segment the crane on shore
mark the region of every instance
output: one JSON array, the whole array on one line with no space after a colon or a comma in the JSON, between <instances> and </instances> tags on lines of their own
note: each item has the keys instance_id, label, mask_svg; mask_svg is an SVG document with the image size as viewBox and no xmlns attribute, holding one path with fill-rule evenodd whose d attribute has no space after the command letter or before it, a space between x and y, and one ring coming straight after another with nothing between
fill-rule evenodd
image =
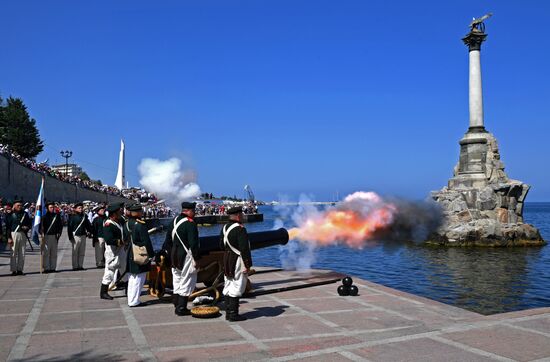
<instances>
[{"instance_id":1,"label":"crane on shore","mask_svg":"<svg viewBox=\"0 0 550 362\"><path fill-rule=\"evenodd\" d=\"M251 202L255 202L255 197L253 192L250 186L249 185L245 185L244 188L245 193L246 191L246 196L247 200Z\"/></svg>"}]
</instances>

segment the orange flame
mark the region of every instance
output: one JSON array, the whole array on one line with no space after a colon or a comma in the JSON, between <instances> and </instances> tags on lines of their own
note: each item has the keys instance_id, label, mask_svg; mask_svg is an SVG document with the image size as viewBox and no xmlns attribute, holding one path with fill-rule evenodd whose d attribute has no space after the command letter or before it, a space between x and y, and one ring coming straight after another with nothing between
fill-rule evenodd
<instances>
[{"instance_id":1,"label":"orange flame","mask_svg":"<svg viewBox=\"0 0 550 362\"><path fill-rule=\"evenodd\" d=\"M363 247L367 241L371 240L375 237L377 232L387 228L393 220L396 209L394 205L381 202L377 200L376 205L372 207L366 212L349 209L345 209L345 202L342 208L331 209L316 215L305 218L298 227L289 230L289 235L291 239L295 239L307 242L313 242L321 246L333 245L343 241L348 247L359 248Z\"/></svg>"}]
</instances>

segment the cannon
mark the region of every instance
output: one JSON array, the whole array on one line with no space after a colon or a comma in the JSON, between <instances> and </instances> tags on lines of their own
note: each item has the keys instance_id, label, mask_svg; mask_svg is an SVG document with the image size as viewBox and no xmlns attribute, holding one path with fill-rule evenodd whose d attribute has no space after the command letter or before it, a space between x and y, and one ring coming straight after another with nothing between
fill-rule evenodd
<instances>
[{"instance_id":1,"label":"cannon","mask_svg":"<svg viewBox=\"0 0 550 362\"><path fill-rule=\"evenodd\" d=\"M219 293L217 289L223 282L223 259L224 251L219 248L220 239L219 235L200 237L200 258L198 261L198 270L197 283L202 283L207 287L193 294L191 298L211 292L215 295L215 299L219 298ZM160 256L160 261L157 265L153 265L147 277L149 288L149 294L161 298L167 289L172 289L172 276L170 266L164 256ZM255 250L265 248L276 245L286 245L289 240L289 235L287 229L281 228L276 230L250 233L248 234L251 250ZM250 290L250 283L247 289Z\"/></svg>"}]
</instances>

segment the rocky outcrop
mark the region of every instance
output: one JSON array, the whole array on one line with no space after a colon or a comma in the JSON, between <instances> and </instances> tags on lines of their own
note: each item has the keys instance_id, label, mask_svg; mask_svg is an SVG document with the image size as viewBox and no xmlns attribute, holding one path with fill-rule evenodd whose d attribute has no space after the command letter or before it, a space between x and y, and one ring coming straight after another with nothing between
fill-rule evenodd
<instances>
[{"instance_id":1,"label":"rocky outcrop","mask_svg":"<svg viewBox=\"0 0 550 362\"><path fill-rule=\"evenodd\" d=\"M455 246L495 246L540 245L545 244L539 232L534 226L524 223L523 216L524 203L530 187L520 181L509 179L505 171L504 165L501 160L496 137L482 129L468 132L460 142L460 159L454 170L454 176L449 181L448 186L438 191L432 192L432 198L442 206L446 218L444 224L439 228L438 232L430 236L428 243Z\"/></svg>"}]
</instances>

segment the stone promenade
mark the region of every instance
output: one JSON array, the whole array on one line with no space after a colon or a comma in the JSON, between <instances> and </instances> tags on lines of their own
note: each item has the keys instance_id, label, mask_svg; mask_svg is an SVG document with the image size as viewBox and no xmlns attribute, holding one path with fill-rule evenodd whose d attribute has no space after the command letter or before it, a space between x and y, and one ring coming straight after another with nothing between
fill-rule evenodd
<instances>
[{"instance_id":1,"label":"stone promenade","mask_svg":"<svg viewBox=\"0 0 550 362\"><path fill-rule=\"evenodd\" d=\"M58 273L40 275L37 251L27 253L25 276L13 277L9 274L9 260L5 251L0 258L0 360L46 361L167 361L221 360L248 361L264 360L355 361L525 361L550 360L550 308L532 310L489 316L484 316L361 280L355 280L361 294L356 297L338 297L335 284L260 296L243 301L241 312L249 318L246 322L228 323L222 318L205 320L174 316L172 305L147 297L151 304L145 307L128 309L122 292L115 292L115 301L101 301L98 295L102 271L95 269L73 272L70 267L70 245L65 237L60 243ZM311 276L289 272L272 272L254 275L252 279L259 290L306 283ZM310 274L317 280L335 276L329 272L315 271ZM88 245L85 266L94 266L92 247Z\"/></svg>"}]
</instances>

